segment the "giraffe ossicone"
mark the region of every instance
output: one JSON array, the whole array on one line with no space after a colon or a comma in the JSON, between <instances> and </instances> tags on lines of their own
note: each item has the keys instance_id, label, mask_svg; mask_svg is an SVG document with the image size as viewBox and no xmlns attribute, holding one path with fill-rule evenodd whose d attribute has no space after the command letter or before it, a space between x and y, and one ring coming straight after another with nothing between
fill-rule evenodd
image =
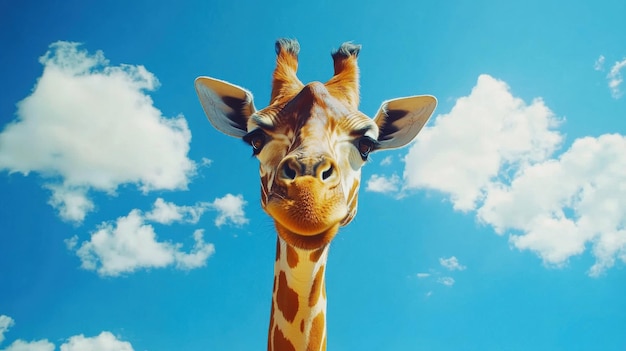
<instances>
[{"instance_id":1,"label":"giraffe ossicone","mask_svg":"<svg viewBox=\"0 0 626 351\"><path fill-rule=\"evenodd\" d=\"M268 106L260 110L255 109L252 93L245 89L221 80L207 77L197 77L195 87L205 113L213 126L225 134L241 139L249 145L260 164L261 194L262 207L274 221L278 236L268 342L268 350L326 350L326 294L324 276L329 244L341 226L347 225L356 215L361 169L372 152L405 146L413 140L428 120L438 103L431 95L413 96L384 101L373 119L359 111L359 73L357 59L361 46L346 42L333 52L334 76L324 83L314 81L305 85L296 76L300 46L295 39L279 39L276 43L276 67L273 74L271 97Z\"/></svg>"}]
</instances>

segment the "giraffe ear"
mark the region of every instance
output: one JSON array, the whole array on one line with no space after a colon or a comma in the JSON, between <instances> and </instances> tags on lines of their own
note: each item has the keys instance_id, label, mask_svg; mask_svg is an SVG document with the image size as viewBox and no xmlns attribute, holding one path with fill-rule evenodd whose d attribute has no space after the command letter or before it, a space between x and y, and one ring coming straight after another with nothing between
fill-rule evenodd
<instances>
[{"instance_id":1,"label":"giraffe ear","mask_svg":"<svg viewBox=\"0 0 626 351\"><path fill-rule=\"evenodd\" d=\"M247 133L247 122L249 117L256 111L253 102L253 95L247 90L224 81L207 77L198 77L195 81L195 88L204 111L208 119L215 128L225 134L239 138L243 136Z\"/></svg>"},{"instance_id":2,"label":"giraffe ear","mask_svg":"<svg viewBox=\"0 0 626 351\"><path fill-rule=\"evenodd\" d=\"M437 100L434 96L426 95L401 98L385 101L380 108L374 119L379 128L379 135L378 140L380 144L378 149L391 149L405 146L413 140L428 120L433 112L437 104Z\"/></svg>"}]
</instances>

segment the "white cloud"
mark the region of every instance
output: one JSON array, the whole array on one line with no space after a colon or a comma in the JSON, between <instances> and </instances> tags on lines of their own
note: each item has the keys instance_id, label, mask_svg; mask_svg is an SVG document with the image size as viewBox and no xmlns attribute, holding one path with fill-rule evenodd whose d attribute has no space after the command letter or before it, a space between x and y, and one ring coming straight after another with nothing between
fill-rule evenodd
<instances>
[{"instance_id":1,"label":"white cloud","mask_svg":"<svg viewBox=\"0 0 626 351\"><path fill-rule=\"evenodd\" d=\"M559 121L540 99L536 99L529 105L520 99L512 96L506 84L487 75L481 75L469 96L459 98L450 113L437 116L432 126L423 129L405 158L406 164L404 175L406 189L433 189L449 194L455 209L465 211L476 209L476 203L484 197L488 186L497 176L507 173L510 169L543 160L554 151L561 141L561 135L552 129L558 125Z\"/></svg>"},{"instance_id":2,"label":"white cloud","mask_svg":"<svg viewBox=\"0 0 626 351\"><path fill-rule=\"evenodd\" d=\"M182 252L178 250L174 252L174 260L178 269L188 270L203 267L210 256L215 252L214 245L205 243L203 239L204 230L198 229L193 232L194 245L193 249L188 253Z\"/></svg>"},{"instance_id":3,"label":"white cloud","mask_svg":"<svg viewBox=\"0 0 626 351\"><path fill-rule=\"evenodd\" d=\"M20 339L15 341L5 349L2 351L54 351L55 345L47 340L41 340L28 342Z\"/></svg>"},{"instance_id":4,"label":"white cloud","mask_svg":"<svg viewBox=\"0 0 626 351\"><path fill-rule=\"evenodd\" d=\"M426 273L420 272L422 273L417 273L416 276L421 279L430 277L431 274L430 273Z\"/></svg>"},{"instance_id":5,"label":"white cloud","mask_svg":"<svg viewBox=\"0 0 626 351\"><path fill-rule=\"evenodd\" d=\"M48 202L48 203L59 211L59 215L65 220L72 221L78 223L82 222L86 214L95 208L93 202L87 197L88 187L80 187L66 186L55 184L46 184L45 187L52 191L52 195Z\"/></svg>"},{"instance_id":6,"label":"white cloud","mask_svg":"<svg viewBox=\"0 0 626 351\"><path fill-rule=\"evenodd\" d=\"M212 164L213 162L214 161L205 157L202 157L201 162L201 166L206 167L210 167Z\"/></svg>"},{"instance_id":7,"label":"white cloud","mask_svg":"<svg viewBox=\"0 0 626 351\"><path fill-rule=\"evenodd\" d=\"M242 195L237 195L227 194L221 198L216 198L213 202L209 204L209 207L219 212L214 224L219 227L225 224L230 223L236 226L240 226L248 223L249 220L245 217L245 213L243 207L247 204Z\"/></svg>"},{"instance_id":8,"label":"white cloud","mask_svg":"<svg viewBox=\"0 0 626 351\"><path fill-rule=\"evenodd\" d=\"M608 81L608 85L611 91L612 97L616 99L621 98L622 94L620 87L623 82L622 71L626 66L626 58L621 61L616 62L612 67L607 76Z\"/></svg>"},{"instance_id":9,"label":"white cloud","mask_svg":"<svg viewBox=\"0 0 626 351\"><path fill-rule=\"evenodd\" d=\"M626 190L626 137L615 134L577 139L570 148L558 158L533 165L525 169L509 184L496 183L492 186L482 208L478 212L478 217L485 222L491 224L500 235L509 229L522 233L511 237L511 241L517 248L534 250L548 265L560 266L567 262L569 257L580 254L591 245L596 262L589 272L594 277L615 264L616 258L626 262Z\"/></svg>"},{"instance_id":10,"label":"white cloud","mask_svg":"<svg viewBox=\"0 0 626 351\"><path fill-rule=\"evenodd\" d=\"M107 331L103 331L98 336L92 337L86 337L82 334L73 336L60 346L60 351L134 351L132 345L128 342L120 340L111 333ZM30 342L18 339L2 351L55 351L55 345L46 339ZM14 324L13 319L4 315L0 315L0 344L3 340L3 333Z\"/></svg>"},{"instance_id":11,"label":"white cloud","mask_svg":"<svg viewBox=\"0 0 626 351\"><path fill-rule=\"evenodd\" d=\"M439 283L446 286L452 286L455 284L455 280L451 277L442 277L437 280L438 284Z\"/></svg>"},{"instance_id":12,"label":"white cloud","mask_svg":"<svg viewBox=\"0 0 626 351\"><path fill-rule=\"evenodd\" d=\"M207 210L207 203L200 203L193 206L179 206L171 202L165 202L162 198L158 198L155 202L152 210L145 215L145 218L154 222L165 224L170 224L174 222L185 222L194 224L198 222L202 214Z\"/></svg>"},{"instance_id":13,"label":"white cloud","mask_svg":"<svg viewBox=\"0 0 626 351\"><path fill-rule=\"evenodd\" d=\"M88 270L96 270L100 276L117 276L121 274L134 272L139 269L160 268L173 265L181 269L192 269L205 265L207 260L214 252L214 245L203 241L203 232L199 230L195 231L193 236L195 244L190 252L181 251L182 244L158 241L153 227L145 222L145 218L139 210L134 209L127 216L118 218L114 223L106 222L101 224L98 230L92 233L89 241L85 241L76 249L78 242L77 237L67 240L68 248L75 250L81 261L81 267Z\"/></svg>"},{"instance_id":14,"label":"white cloud","mask_svg":"<svg viewBox=\"0 0 626 351\"><path fill-rule=\"evenodd\" d=\"M390 177L386 177L382 175L373 174L370 178L367 183L366 190L369 191L389 194L398 192L401 184L401 179L395 174Z\"/></svg>"},{"instance_id":15,"label":"white cloud","mask_svg":"<svg viewBox=\"0 0 626 351\"><path fill-rule=\"evenodd\" d=\"M58 42L51 45L49 51L39 59L44 69L31 94L17 104L17 119L7 125L0 135L0 170L26 174L36 172L45 179L45 186L52 191L51 204L58 210L62 219L79 223L94 206L86 195L92 190L114 193L121 184L135 184L144 192L156 189L185 189L196 166L187 156L191 135L184 117L165 118L145 92L153 90L159 85L156 77L142 66L127 65L111 66L101 51L92 54L80 49L78 43Z\"/></svg>"},{"instance_id":16,"label":"white cloud","mask_svg":"<svg viewBox=\"0 0 626 351\"><path fill-rule=\"evenodd\" d=\"M384 159L380 161L380 165L382 166L386 166L391 165L393 161L393 157L389 155L384 158Z\"/></svg>"},{"instance_id":17,"label":"white cloud","mask_svg":"<svg viewBox=\"0 0 626 351\"><path fill-rule=\"evenodd\" d=\"M16 340L6 348L2 351L54 351L55 346L47 340L43 340L28 342L21 339ZM5 315L0 315L0 344L5 340L4 333L8 331L10 327L14 326L15 324L14 320L10 317Z\"/></svg>"},{"instance_id":18,"label":"white cloud","mask_svg":"<svg viewBox=\"0 0 626 351\"><path fill-rule=\"evenodd\" d=\"M111 332L103 331L98 336L92 337L85 337L83 334L70 337L67 342L60 346L60 351L132 351L134 350L132 346L129 342L118 340Z\"/></svg>"},{"instance_id":19,"label":"white cloud","mask_svg":"<svg viewBox=\"0 0 626 351\"><path fill-rule=\"evenodd\" d=\"M596 261L589 271L590 276L598 276L620 261L626 262L626 145L626 137L618 134L576 139L570 148L557 157L551 157L562 138L558 131L553 130L559 122L539 98L529 105L511 95L506 84L483 74L469 96L460 98L450 112L437 117L433 126L424 129L406 157L405 188L435 189L448 195L456 210L475 210L479 220L492 226L498 234L508 234L512 245L521 250L533 250L547 265L557 267L565 265L570 257L581 254L589 247Z\"/></svg>"},{"instance_id":20,"label":"white cloud","mask_svg":"<svg viewBox=\"0 0 626 351\"><path fill-rule=\"evenodd\" d=\"M442 266L451 271L458 270L465 270L466 266L460 264L455 256L451 256L450 258L440 258L439 261Z\"/></svg>"},{"instance_id":21,"label":"white cloud","mask_svg":"<svg viewBox=\"0 0 626 351\"><path fill-rule=\"evenodd\" d=\"M605 57L602 55L600 55L594 64L594 69L597 71L602 71L604 68Z\"/></svg>"},{"instance_id":22,"label":"white cloud","mask_svg":"<svg viewBox=\"0 0 626 351\"><path fill-rule=\"evenodd\" d=\"M0 345L4 340L4 333L8 331L10 327L14 326L14 321L11 317L4 315L0 315Z\"/></svg>"}]
</instances>

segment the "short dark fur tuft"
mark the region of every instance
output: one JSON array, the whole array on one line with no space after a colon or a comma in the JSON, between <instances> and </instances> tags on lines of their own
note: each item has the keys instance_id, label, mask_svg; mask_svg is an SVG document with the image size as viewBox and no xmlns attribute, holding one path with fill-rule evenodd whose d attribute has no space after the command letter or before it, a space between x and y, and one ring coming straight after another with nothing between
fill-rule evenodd
<instances>
[{"instance_id":1,"label":"short dark fur tuft","mask_svg":"<svg viewBox=\"0 0 626 351\"><path fill-rule=\"evenodd\" d=\"M353 55L358 58L358 55L362 46L351 42L344 42L340 47L340 48L335 51L334 50L331 54L334 60L335 59L339 57L348 57L352 55Z\"/></svg>"},{"instance_id":2,"label":"short dark fur tuft","mask_svg":"<svg viewBox=\"0 0 626 351\"><path fill-rule=\"evenodd\" d=\"M299 42L295 39L285 38L281 38L276 41L275 46L276 53L277 55L283 50L296 56L299 54L300 48Z\"/></svg>"}]
</instances>

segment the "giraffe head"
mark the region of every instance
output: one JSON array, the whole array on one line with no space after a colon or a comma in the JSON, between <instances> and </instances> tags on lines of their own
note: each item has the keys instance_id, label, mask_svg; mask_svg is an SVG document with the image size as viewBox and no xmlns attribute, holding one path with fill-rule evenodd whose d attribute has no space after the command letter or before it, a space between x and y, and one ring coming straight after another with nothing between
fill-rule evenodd
<instances>
[{"instance_id":1,"label":"giraffe head","mask_svg":"<svg viewBox=\"0 0 626 351\"><path fill-rule=\"evenodd\" d=\"M296 76L299 45L295 40L281 39L276 42L277 59L273 77L271 98L268 106L260 110L255 109L252 94L247 90L223 81L207 77L198 77L195 82L196 90L208 119L216 129L228 135L239 138L248 144L260 162L261 198L263 208L274 220L278 233L289 245L304 249L315 249L328 244L341 226L348 224L356 214L361 169L372 152L404 146L413 140L431 115L436 105L436 99L431 96L415 96L384 101L373 119L358 110L359 100L359 72L356 60L361 46L345 43L333 53L334 75L327 83L315 82L304 85Z\"/></svg>"}]
</instances>

